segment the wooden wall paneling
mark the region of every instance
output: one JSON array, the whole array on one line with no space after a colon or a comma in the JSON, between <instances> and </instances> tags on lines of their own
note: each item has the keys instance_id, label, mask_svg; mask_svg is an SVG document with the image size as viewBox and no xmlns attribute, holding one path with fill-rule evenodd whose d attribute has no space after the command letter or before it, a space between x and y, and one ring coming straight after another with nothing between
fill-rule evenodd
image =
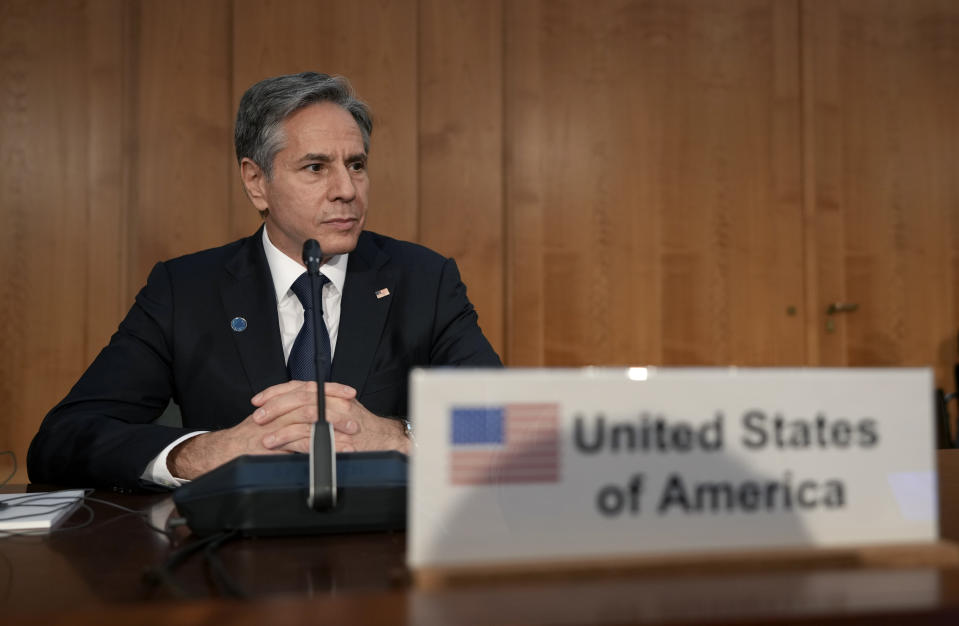
<instances>
[{"instance_id":1,"label":"wooden wall paneling","mask_svg":"<svg viewBox=\"0 0 959 626\"><path fill-rule=\"evenodd\" d=\"M27 76L36 52L30 44L40 38L29 36L28 26L31 14L28 2L0 4L0 72L3 78L4 97L0 102L0 203L4 227L0 232L0 310L5 328L0 335L0 393L6 398L7 414L0 422L0 451L12 450L24 465L27 436L25 431L38 422L38 418L25 414L31 403L24 388L26 359L30 353L29 312L26 308L26 292L30 275L22 269L24 256L30 254L33 249L26 238L30 229L31 210L42 212L28 197L29 173L28 169L29 127L38 115L36 110L27 106L29 96L36 100ZM8 455L0 455L0 476L5 477L15 467ZM22 469L12 480L21 480L26 474Z\"/></svg>"},{"instance_id":2,"label":"wooden wall paneling","mask_svg":"<svg viewBox=\"0 0 959 626\"><path fill-rule=\"evenodd\" d=\"M956 237L959 220L959 125L954 106L959 96L959 4L932 0L913 2L807 2L804 23L811 29L813 106L807 108L815 169L815 202L810 208L817 237L816 256L820 277L836 271L841 281L821 279L814 294L820 310L833 300L857 302L860 310L835 319L839 333L820 332L821 363L857 365L936 365L937 384L952 390L959 314L957 306ZM841 219L840 240L831 231Z\"/></svg>"},{"instance_id":3,"label":"wooden wall paneling","mask_svg":"<svg viewBox=\"0 0 959 626\"><path fill-rule=\"evenodd\" d=\"M545 322L543 264L545 198L542 184L547 162L547 122L540 114L546 77L537 71L544 63L539 25L542 21L542 6L535 2L507 2L504 7L504 148L505 160L504 187L507 233L506 270L505 352L512 366L543 366L545 356Z\"/></svg>"},{"instance_id":4,"label":"wooden wall paneling","mask_svg":"<svg viewBox=\"0 0 959 626\"><path fill-rule=\"evenodd\" d=\"M688 3L664 15L658 36L676 43L663 51L659 75L631 84L637 92L645 89L642 83L664 85L657 115L665 125L662 154L653 164L664 195L661 236L663 312L663 363L676 364L798 365L804 363L802 271L801 214L798 12L792 2L744 2Z\"/></svg>"},{"instance_id":5,"label":"wooden wall paneling","mask_svg":"<svg viewBox=\"0 0 959 626\"><path fill-rule=\"evenodd\" d=\"M468 0L422 0L419 15L419 199L419 241L456 260L486 336L504 359L509 356L504 353L503 328L504 287L503 194L503 11L501 2Z\"/></svg>"},{"instance_id":6,"label":"wooden wall paneling","mask_svg":"<svg viewBox=\"0 0 959 626\"><path fill-rule=\"evenodd\" d=\"M798 2L776 0L771 5L771 57L773 65L766 76L770 81L771 109L770 132L764 152L769 155L768 186L765 200L773 211L770 231L754 233L759 239L771 234L772 240L761 246L766 255L751 259L753 265L771 264L773 269L766 274L766 282L755 285L766 295L759 297L766 307L760 308L759 333L748 333L752 340L747 364L785 366L808 365L809 359L805 330L811 322L807 314L805 226L802 136L802 63L801 14ZM751 313L745 316L746 324L757 319Z\"/></svg>"},{"instance_id":7,"label":"wooden wall paneling","mask_svg":"<svg viewBox=\"0 0 959 626\"><path fill-rule=\"evenodd\" d=\"M374 128L370 159L371 192L368 228L397 238L416 240L418 215L417 178L417 73L416 68L417 6L415 0L345 3L326 0L295 0L280 2L264 2L260 0L234 0L232 91L232 117L243 91L257 81L270 76L311 70L346 76L374 112ZM234 162L232 186L234 237L247 235L258 223L258 217L241 189Z\"/></svg>"},{"instance_id":8,"label":"wooden wall paneling","mask_svg":"<svg viewBox=\"0 0 959 626\"><path fill-rule=\"evenodd\" d=\"M844 350L846 325L840 320L827 320L826 312L829 300L840 301L845 296L844 231L845 226L841 210L840 103L839 71L837 66L839 37L835 3L815 5L804 2L801 6L802 70L802 131L804 243L806 288L806 334L807 358L810 365L846 365ZM830 325L829 333L825 332L827 321Z\"/></svg>"},{"instance_id":9,"label":"wooden wall paneling","mask_svg":"<svg viewBox=\"0 0 959 626\"><path fill-rule=\"evenodd\" d=\"M513 363L563 365L634 363L695 364L800 364L804 362L801 221L800 187L798 14L795 4L745 0L734 2L510 2L507 24L507 198L510 244L509 338Z\"/></svg>"},{"instance_id":10,"label":"wooden wall paneling","mask_svg":"<svg viewBox=\"0 0 959 626\"><path fill-rule=\"evenodd\" d=\"M136 46L132 38L130 4L121 0L94 2L87 5L86 26L89 33L90 58L86 78L89 91L88 160L87 202L89 217L86 304L85 361L90 362L106 344L132 303L127 290L128 274L128 247L127 200L130 196L129 175L132 169L128 144L135 112L130 107L129 89L133 67L127 60L128 54Z\"/></svg>"},{"instance_id":11,"label":"wooden wall paneling","mask_svg":"<svg viewBox=\"0 0 959 626\"><path fill-rule=\"evenodd\" d=\"M6 400L4 417L0 424L0 450L13 449L21 468L12 482L26 482L26 449L43 416L66 392L89 359L88 335L100 333L100 316L115 316L119 285L103 272L103 260L90 250L101 242L102 218L117 211L117 197L102 178L118 166L118 152L100 145L94 147L92 127L102 121L94 110L102 100L113 97L118 76L114 65L103 62L118 45L119 15L99 15L110 6L105 3L92 8L82 3L42 2L6 2L0 5L0 68L5 92L0 107L0 209L4 224L0 254L0 308L5 330L0 335L0 391ZM0 460L0 481L10 466L6 456ZM97 180L96 191L90 194L91 180Z\"/></svg>"},{"instance_id":12,"label":"wooden wall paneling","mask_svg":"<svg viewBox=\"0 0 959 626\"><path fill-rule=\"evenodd\" d=\"M638 163L644 156L635 151L630 132L644 121L642 110L624 112L622 88L634 78L626 33L637 25L630 19L628 3L508 2L506 68L507 207L509 218L509 354L514 365L571 365L656 361L656 334L645 332L659 305L655 282L648 279L655 273L655 247L648 244L650 232L657 232L657 215L650 203L636 201L648 190L640 183L645 173Z\"/></svg>"},{"instance_id":13,"label":"wooden wall paneling","mask_svg":"<svg viewBox=\"0 0 959 626\"><path fill-rule=\"evenodd\" d=\"M186 0L162 2L139 2L133 15L136 43L136 83L131 86L136 114L133 142L134 170L130 187L129 244L130 265L129 294L131 300L157 261L225 243L229 239L231 142L230 92L231 14L229 0L210 0L198 3Z\"/></svg>"}]
</instances>

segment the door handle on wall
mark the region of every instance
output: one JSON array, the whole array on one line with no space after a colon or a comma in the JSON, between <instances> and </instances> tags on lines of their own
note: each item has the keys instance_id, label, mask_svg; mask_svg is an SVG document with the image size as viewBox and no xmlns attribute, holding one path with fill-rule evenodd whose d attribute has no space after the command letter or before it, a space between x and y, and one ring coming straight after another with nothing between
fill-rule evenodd
<instances>
[{"instance_id":1,"label":"door handle on wall","mask_svg":"<svg viewBox=\"0 0 959 626\"><path fill-rule=\"evenodd\" d=\"M850 313L856 311L858 308L858 303L835 302L828 305L826 312L827 315L833 315L839 313Z\"/></svg>"},{"instance_id":2,"label":"door handle on wall","mask_svg":"<svg viewBox=\"0 0 959 626\"><path fill-rule=\"evenodd\" d=\"M855 312L858 308L858 303L835 302L828 305L826 312L827 317L826 324L826 330L829 334L835 332L835 324L833 316L840 313L850 313Z\"/></svg>"}]
</instances>

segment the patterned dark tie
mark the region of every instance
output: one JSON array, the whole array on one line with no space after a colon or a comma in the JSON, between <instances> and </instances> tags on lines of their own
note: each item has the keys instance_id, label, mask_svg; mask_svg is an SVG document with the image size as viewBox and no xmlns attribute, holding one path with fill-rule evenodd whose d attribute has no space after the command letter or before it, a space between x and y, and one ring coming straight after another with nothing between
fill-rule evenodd
<instances>
[{"instance_id":1,"label":"patterned dark tie","mask_svg":"<svg viewBox=\"0 0 959 626\"><path fill-rule=\"evenodd\" d=\"M317 379L315 375L315 341L314 337L312 304L310 290L312 284L308 275L305 271L294 282L291 289L300 301L304 308L304 322L294 342L287 362L288 372L292 380L313 381ZM320 324L321 328L320 342L324 353L324 360L325 370L320 378L323 382L329 380L331 361L329 336L325 324ZM330 280L321 273L318 279L319 287L317 295L317 302L322 316L322 287Z\"/></svg>"}]
</instances>

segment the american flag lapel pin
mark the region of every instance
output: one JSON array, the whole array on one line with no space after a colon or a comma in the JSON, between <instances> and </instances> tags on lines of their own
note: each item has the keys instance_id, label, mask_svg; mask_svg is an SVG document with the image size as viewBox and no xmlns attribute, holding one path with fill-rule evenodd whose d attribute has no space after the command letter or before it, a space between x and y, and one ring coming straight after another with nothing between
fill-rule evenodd
<instances>
[{"instance_id":1,"label":"american flag lapel pin","mask_svg":"<svg viewBox=\"0 0 959 626\"><path fill-rule=\"evenodd\" d=\"M375 295L377 299L381 299L391 294L388 288L383 288L375 292Z\"/></svg>"}]
</instances>

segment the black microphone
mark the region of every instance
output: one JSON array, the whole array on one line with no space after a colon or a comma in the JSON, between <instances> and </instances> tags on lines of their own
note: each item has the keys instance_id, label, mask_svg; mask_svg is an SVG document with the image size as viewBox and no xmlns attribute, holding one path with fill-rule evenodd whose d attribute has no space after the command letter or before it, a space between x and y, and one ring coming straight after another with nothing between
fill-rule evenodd
<instances>
[{"instance_id":1,"label":"black microphone","mask_svg":"<svg viewBox=\"0 0 959 626\"><path fill-rule=\"evenodd\" d=\"M321 331L325 323L322 314L321 299L320 266L322 262L322 250L317 240L309 239L304 242L302 256L310 278L315 348L315 372L317 387L317 421L311 428L311 437L309 458L310 466L310 483L307 503L313 509L319 511L335 507L337 494L336 473L336 456L333 444L333 429L331 424L326 421L325 412L324 374L327 369L324 344L321 340Z\"/></svg>"},{"instance_id":2,"label":"black microphone","mask_svg":"<svg viewBox=\"0 0 959 626\"><path fill-rule=\"evenodd\" d=\"M318 276L322 262L322 251L320 245L316 239L309 239L304 242L302 254L303 261L307 268L309 276Z\"/></svg>"}]
</instances>

